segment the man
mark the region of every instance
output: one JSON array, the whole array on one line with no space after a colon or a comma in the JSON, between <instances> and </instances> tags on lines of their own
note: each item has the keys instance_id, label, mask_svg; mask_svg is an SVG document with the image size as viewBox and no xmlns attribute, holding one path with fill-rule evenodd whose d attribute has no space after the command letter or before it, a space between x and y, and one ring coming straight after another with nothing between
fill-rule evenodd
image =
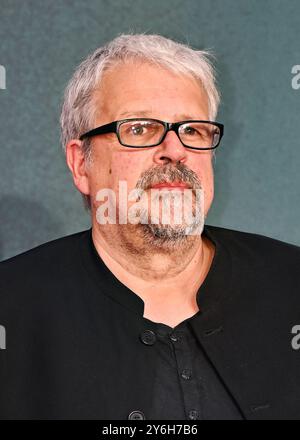
<instances>
[{"instance_id":1,"label":"man","mask_svg":"<svg viewBox=\"0 0 300 440\"><path fill-rule=\"evenodd\" d=\"M6 349L0 351L0 418L162 420L237 419L292 419L300 417L300 352L292 348L292 330L300 321L299 277L300 251L298 247L263 236L205 225L205 220L213 199L213 153L223 135L223 126L216 119L219 97L215 84L214 73L206 52L198 51L157 35L121 35L89 56L77 69L66 90L61 119L63 145L76 188L81 192L91 213L92 229L50 242L3 262L1 268L0 324L6 329Z\"/></svg>"}]
</instances>

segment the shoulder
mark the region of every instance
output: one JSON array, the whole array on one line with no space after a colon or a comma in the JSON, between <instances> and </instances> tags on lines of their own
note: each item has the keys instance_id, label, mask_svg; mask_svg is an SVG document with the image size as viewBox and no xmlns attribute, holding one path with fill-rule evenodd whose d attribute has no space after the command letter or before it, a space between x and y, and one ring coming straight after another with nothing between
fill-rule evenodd
<instances>
[{"instance_id":1,"label":"shoulder","mask_svg":"<svg viewBox=\"0 0 300 440\"><path fill-rule=\"evenodd\" d=\"M300 300L300 279L299 275L300 259L300 247L280 240L259 234L229 229L213 226L206 226L205 230L208 237L216 244L217 254L219 248L219 260L227 259L229 263L227 267L230 272L226 277L231 277L235 292L245 300L246 295L252 303L256 304L265 302L265 309L269 308L270 301L277 304L281 304L281 308L287 307L287 313L289 313L295 305L295 310L299 310Z\"/></svg>"},{"instance_id":2,"label":"shoulder","mask_svg":"<svg viewBox=\"0 0 300 440\"><path fill-rule=\"evenodd\" d=\"M229 251L232 256L237 255L247 257L250 259L261 259L268 258L269 262L288 259L290 261L300 262L300 247L296 245L267 236L255 233L231 229L210 225L205 225L205 230L208 236L211 240L224 247Z\"/></svg>"},{"instance_id":3,"label":"shoulder","mask_svg":"<svg viewBox=\"0 0 300 440\"><path fill-rule=\"evenodd\" d=\"M0 262L0 270L2 274L6 272L15 271L19 269L24 271L30 267L33 269L32 263L34 263L36 267L41 267L46 264L53 264L69 255L72 249L77 246L78 241L83 237L89 233L89 230L85 230L77 233L72 234L49 241L17 255Z\"/></svg>"},{"instance_id":4,"label":"shoulder","mask_svg":"<svg viewBox=\"0 0 300 440\"><path fill-rule=\"evenodd\" d=\"M230 263L233 278L243 287L250 286L258 292L262 289L280 292L287 291L295 297L299 304L299 299L300 279L299 275L300 257L300 247L280 240L259 234L229 229L213 226L205 226L206 235L216 244L216 253L219 254L219 259L228 259Z\"/></svg>"},{"instance_id":5,"label":"shoulder","mask_svg":"<svg viewBox=\"0 0 300 440\"><path fill-rule=\"evenodd\" d=\"M59 282L64 283L76 269L79 263L79 251L78 246L79 242L87 237L89 230L86 230L50 241L20 254L5 260L0 263L0 300L2 305L5 300L12 302L15 295L30 299L30 297L37 296L37 292L41 293L49 291L51 287L53 293L56 290L52 288Z\"/></svg>"}]
</instances>

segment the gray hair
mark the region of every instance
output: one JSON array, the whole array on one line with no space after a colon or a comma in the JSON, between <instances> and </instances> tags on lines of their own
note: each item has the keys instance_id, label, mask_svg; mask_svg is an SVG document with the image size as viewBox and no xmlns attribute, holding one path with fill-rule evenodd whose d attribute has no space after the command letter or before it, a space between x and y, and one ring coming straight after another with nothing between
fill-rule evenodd
<instances>
[{"instance_id":1,"label":"gray hair","mask_svg":"<svg viewBox=\"0 0 300 440\"><path fill-rule=\"evenodd\" d=\"M94 122L97 112L92 96L94 91L99 87L103 73L120 63L125 63L132 60L149 62L165 68L175 73L194 77L203 88L207 95L208 101L209 119L214 120L217 114L220 98L216 85L215 72L209 58L213 55L208 51L193 49L187 45L176 42L160 35L134 34L122 34L105 45L97 49L84 60L75 71L65 90L60 120L61 128L61 140L64 151L70 139L78 139L80 135L94 127ZM90 158L91 148L91 139L84 139L82 147L87 158ZM84 196L86 208L90 207L89 196Z\"/></svg>"}]
</instances>

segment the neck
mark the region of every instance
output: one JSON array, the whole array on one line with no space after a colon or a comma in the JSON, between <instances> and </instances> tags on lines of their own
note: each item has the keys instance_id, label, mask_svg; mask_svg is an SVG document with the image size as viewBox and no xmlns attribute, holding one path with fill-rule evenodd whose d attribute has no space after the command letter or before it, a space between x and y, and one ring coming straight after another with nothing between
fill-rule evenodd
<instances>
[{"instance_id":1,"label":"neck","mask_svg":"<svg viewBox=\"0 0 300 440\"><path fill-rule=\"evenodd\" d=\"M115 225L104 225L100 228L98 224L93 224L92 233L93 242L98 253L108 268L121 282L143 299L145 306L144 316L156 321L168 323L168 325L175 325L187 316L191 316L199 310L196 298L196 293L206 277L214 255L214 245L206 238L201 235L189 236L179 243L165 246L156 246L145 242L145 238L136 225L129 226L132 230Z\"/></svg>"}]
</instances>

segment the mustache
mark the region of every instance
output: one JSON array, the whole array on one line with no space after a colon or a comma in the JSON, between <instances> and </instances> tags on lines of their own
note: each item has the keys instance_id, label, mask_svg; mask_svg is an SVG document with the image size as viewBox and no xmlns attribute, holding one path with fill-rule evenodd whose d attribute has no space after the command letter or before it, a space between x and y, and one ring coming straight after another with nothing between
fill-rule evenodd
<instances>
[{"instance_id":1,"label":"mustache","mask_svg":"<svg viewBox=\"0 0 300 440\"><path fill-rule=\"evenodd\" d=\"M196 173L191 170L181 163L177 163L175 166L170 164L159 166L154 167L142 173L136 184L136 189L146 190L150 188L154 185L162 183L168 183L179 182L184 183L192 189L201 189L202 187L201 183Z\"/></svg>"}]
</instances>

